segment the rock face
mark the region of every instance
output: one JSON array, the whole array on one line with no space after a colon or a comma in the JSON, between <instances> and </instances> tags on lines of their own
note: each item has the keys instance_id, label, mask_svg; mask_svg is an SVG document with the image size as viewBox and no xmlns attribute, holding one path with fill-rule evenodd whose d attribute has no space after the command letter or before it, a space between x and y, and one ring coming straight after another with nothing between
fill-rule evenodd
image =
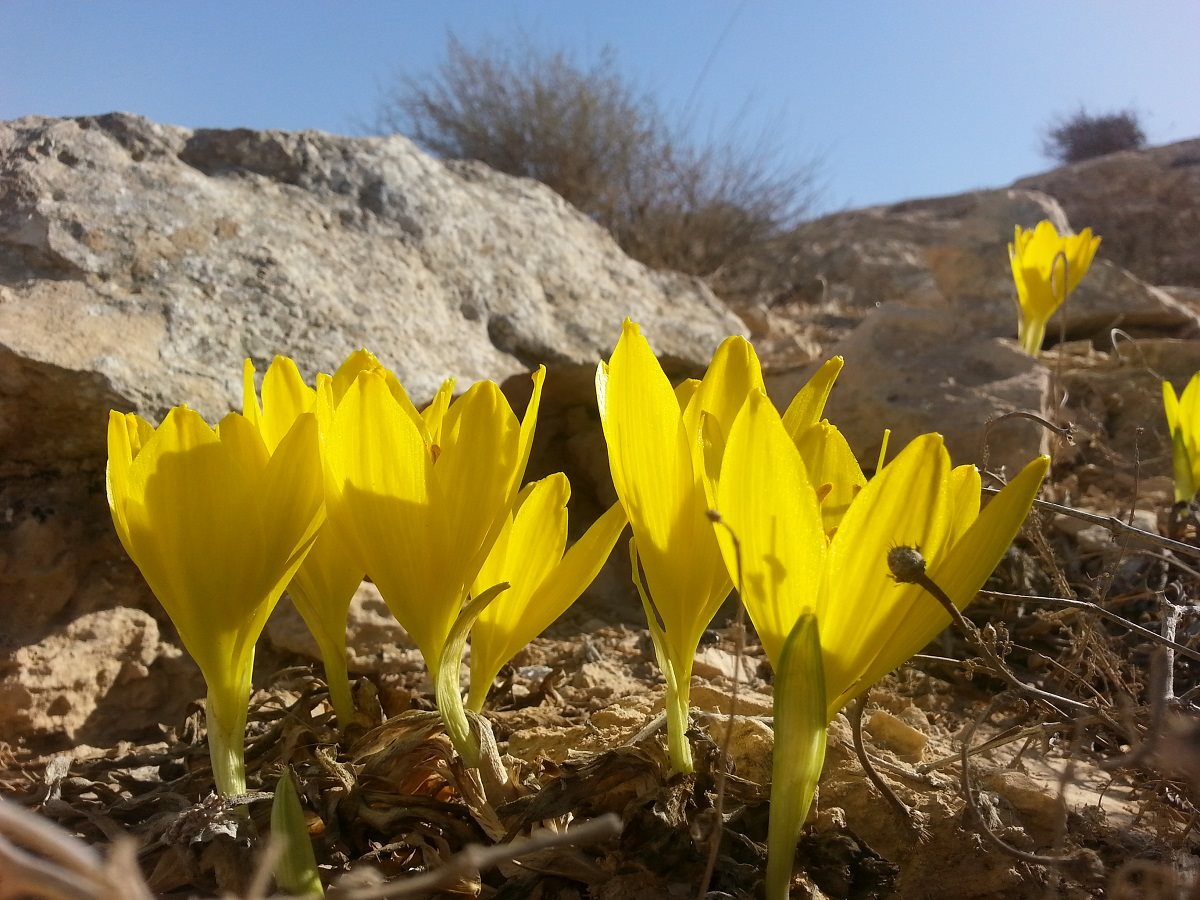
<instances>
[{"instance_id":1,"label":"rock face","mask_svg":"<svg viewBox=\"0 0 1200 900\"><path fill-rule=\"evenodd\" d=\"M591 379L596 362L611 351L624 316L633 316L680 373L698 369L723 337L744 327L698 280L648 270L624 256L606 233L543 186L468 163L443 164L401 139L348 139L313 132L191 131L120 114L65 120L30 118L0 124L0 597L0 734L105 742L129 732L105 730L104 697L119 682L133 722L172 721L180 697L202 694L194 668L175 665L174 633L115 539L103 493L107 409L135 410L157 421L168 407L184 401L213 419L240 405L241 362L250 356L262 369L277 352L294 356L305 374L332 370L350 350L367 345L395 369L417 401L428 398L443 378L512 380L515 395L528 391L526 373L542 361L550 366L540 437L553 448L567 421L596 431ZM136 649L120 628L138 615ZM594 468L594 446L574 453ZM562 467L564 462L542 458L533 468Z\"/></svg>"},{"instance_id":2,"label":"rock face","mask_svg":"<svg viewBox=\"0 0 1200 900\"><path fill-rule=\"evenodd\" d=\"M912 201L837 214L812 222L791 238L787 260L793 287L760 304L758 317L747 316L780 363L793 358L793 367L782 366L770 385L777 401L789 396L813 368L808 359L843 352L848 362L827 410L831 420L843 428L856 451L873 460L884 427L893 427L901 441L925 431L943 431L955 462L982 462L986 422L1012 411L1049 414L1050 362L1032 360L1015 349L1016 311L1007 247L1016 224L1028 227L1048 218L1062 231L1092 223L1068 220L1056 200L1034 191L1010 189ZM1105 257L1111 240L1098 228L1105 240L1087 276L1049 324L1047 341L1086 341L1109 348L1114 327L1136 337L1185 336L1200 333L1198 308L1138 279ZM1044 449L1047 432L1031 423L1009 421L988 431L989 462L1012 469Z\"/></svg>"},{"instance_id":3,"label":"rock face","mask_svg":"<svg viewBox=\"0 0 1200 900\"><path fill-rule=\"evenodd\" d=\"M153 419L184 401L212 419L240 405L241 362L248 356L262 369L276 352L294 356L305 374L332 369L354 348L368 345L396 370L417 401L426 400L444 377L500 380L520 410L530 387L525 373L543 361L550 368L529 478L565 468L574 482L571 521L585 525L612 496L593 395L593 367L612 350L624 315L637 318L673 375L698 374L721 339L745 327L699 280L649 270L625 257L601 229L542 186L469 163L439 163L400 138L351 140L313 132L189 131L125 115L0 123L0 713L0 734L48 748L71 741L105 744L178 721L186 703L204 692L195 667L178 649L175 632L115 539L104 495L106 410L135 410ZM1068 342L1040 361L1019 353L1007 247L1016 224L1069 223L1057 200L1026 187L915 201L827 216L784 238L759 272L724 273L724 289L741 279L756 287L741 292L776 401L786 403L816 362L840 352L848 361L826 411L871 469L885 426L894 429L891 452L920 431L942 431L955 462L984 461L1012 472L1046 446L1047 431L1013 412L1059 417L1052 400L1066 392L1077 420L1093 432L1068 461L1103 460L1075 478L1082 493L1112 479L1112 457L1140 460L1128 483L1169 472L1170 449L1158 433L1160 375L1182 385L1195 361L1200 321L1194 246L1165 242L1162 266L1135 269L1184 287L1168 292L1147 284L1113 262L1138 260L1122 223L1079 205L1090 190L1118 211L1132 207L1116 189L1135 192L1144 167L1171 196L1194 188L1197 141L1126 160L1122 155L1029 180L1063 196L1074 227L1092 226L1105 238L1092 271L1049 328L1049 343ZM352 625L355 671L372 671L412 656L370 586L363 586ZM284 613L267 628L267 642L283 654L314 652L295 616ZM641 615L625 579L614 589L615 570L602 575L603 617L623 605ZM1196 202L1166 231L1194 235ZM1103 355L1116 327L1140 341Z\"/></svg>"},{"instance_id":4,"label":"rock face","mask_svg":"<svg viewBox=\"0 0 1200 900\"><path fill-rule=\"evenodd\" d=\"M1057 198L1073 223L1088 225L1107 238L1103 255L1151 284L1200 288L1200 255L1197 251L1197 236L1200 232L1200 138L1145 150L1117 153L1067 166L1017 181L1013 187L1041 191Z\"/></svg>"}]
</instances>

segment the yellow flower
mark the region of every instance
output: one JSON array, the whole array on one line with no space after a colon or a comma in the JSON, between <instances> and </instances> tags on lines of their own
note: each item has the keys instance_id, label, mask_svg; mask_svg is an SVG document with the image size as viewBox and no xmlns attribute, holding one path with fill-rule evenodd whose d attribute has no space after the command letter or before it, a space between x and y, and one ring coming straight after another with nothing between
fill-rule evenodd
<instances>
[{"instance_id":1,"label":"yellow flower","mask_svg":"<svg viewBox=\"0 0 1200 900\"><path fill-rule=\"evenodd\" d=\"M709 506L704 481L705 466L719 470L726 432L749 394L764 389L759 362L750 344L741 337L729 337L717 350L702 381L687 381L674 390L637 325L627 319L609 364L600 363L597 374L597 394L613 482L632 525L631 554L634 575L667 689L667 724L670 758L675 771L692 771L691 751L686 738L691 670L699 639L732 587L707 515ZM792 402L785 417L794 433L804 433L817 422L842 361L828 362Z\"/></svg>"},{"instance_id":2,"label":"yellow flower","mask_svg":"<svg viewBox=\"0 0 1200 900\"><path fill-rule=\"evenodd\" d=\"M1176 502L1189 502L1195 497L1200 484L1200 371L1189 380L1181 395L1177 396L1172 385L1164 380L1162 385L1164 408L1173 447L1173 466Z\"/></svg>"},{"instance_id":3,"label":"yellow flower","mask_svg":"<svg viewBox=\"0 0 1200 900\"><path fill-rule=\"evenodd\" d=\"M842 706L921 649L950 622L944 608L918 585L896 583L888 569L888 552L899 546L920 548L930 576L960 609L970 603L1006 550L1028 512L1049 464L1048 457L1035 459L980 512L980 477L972 465L952 468L940 435L926 434L915 439L860 490L828 538L817 490L795 445L764 393L753 394L732 426L715 490L721 521L714 529L731 572L741 572L742 598L776 673L776 722L787 727L777 733L773 782L782 789L774 790L768 870L768 897L786 897L796 836L811 801L824 749L824 726ZM813 656L819 657L819 679L812 674Z\"/></svg>"},{"instance_id":4,"label":"yellow flower","mask_svg":"<svg viewBox=\"0 0 1200 900\"><path fill-rule=\"evenodd\" d=\"M917 585L895 583L886 564L889 550L897 546L917 547L928 562L928 573L961 609L972 599L1005 552L1029 510L1049 463L1045 456L1034 460L980 512L980 478L974 466L952 468L940 435L920 435L868 482L851 502L831 540L827 538L817 494L802 459L765 395L755 394L733 425L716 489L717 509L741 542L745 603L771 662L778 663L784 641L804 610L816 613L824 652L830 718L847 702L918 651L950 622L946 612ZM733 539L721 528L715 530L729 566L736 566Z\"/></svg>"},{"instance_id":5,"label":"yellow flower","mask_svg":"<svg viewBox=\"0 0 1200 900\"><path fill-rule=\"evenodd\" d=\"M742 338L729 338L718 349L703 380L683 383L677 395L637 325L626 319L621 336L608 364L600 363L597 374L598 402L614 485L632 526L631 551L633 570L667 688L668 739L672 764L677 771L692 771L691 753L686 737L691 668L699 639L732 587L706 515L707 504L696 459L701 452L700 412L709 411L714 431L731 421L751 388L762 388L761 372L751 346Z\"/></svg>"},{"instance_id":6,"label":"yellow flower","mask_svg":"<svg viewBox=\"0 0 1200 900\"><path fill-rule=\"evenodd\" d=\"M442 690L443 682L457 684L458 659L443 659L452 630L458 622L468 592L498 536L515 499L529 455L545 371L542 367L533 375L534 390L523 421L519 422L497 385L489 381L478 383L439 413L436 400L428 419L416 410L397 380L369 367L358 372L337 405L326 441L326 486L330 520L355 561L371 577L395 617L414 640L439 682L438 704L455 745L468 761L476 754L458 690ZM443 664L454 672L452 682L441 677Z\"/></svg>"},{"instance_id":7,"label":"yellow flower","mask_svg":"<svg viewBox=\"0 0 1200 900\"><path fill-rule=\"evenodd\" d=\"M324 518L317 424L313 415L300 415L271 455L254 425L240 415L230 414L214 429L187 407L175 407L157 429L134 414L109 414L107 492L114 523L122 544L175 624L185 648L198 664L208 685L207 721L214 776L220 793L229 796L245 792L243 745L255 642L280 595L310 549Z\"/></svg>"},{"instance_id":8,"label":"yellow flower","mask_svg":"<svg viewBox=\"0 0 1200 900\"><path fill-rule=\"evenodd\" d=\"M1009 244L1010 261L1018 295L1019 341L1023 350L1032 357L1040 353L1047 324L1053 314L1080 282L1090 266L1101 240L1088 228L1078 235L1060 237L1051 221L1043 220L1032 231L1015 226L1014 242Z\"/></svg>"},{"instance_id":9,"label":"yellow flower","mask_svg":"<svg viewBox=\"0 0 1200 900\"><path fill-rule=\"evenodd\" d=\"M565 474L558 473L524 487L475 583L472 593L477 597L497 584L508 583L512 586L484 608L471 631L471 671L468 709L480 711L493 681L502 666L565 611L596 577L628 521L619 502L606 511L565 554L570 486Z\"/></svg>"},{"instance_id":10,"label":"yellow flower","mask_svg":"<svg viewBox=\"0 0 1200 900\"><path fill-rule=\"evenodd\" d=\"M323 527L309 554L288 587L288 593L319 647L331 699L339 724L344 727L354 718L355 708L348 677L346 654L346 630L349 606L364 574L341 545L333 528ZM300 415L311 412L316 413L321 433L327 431L334 401L329 400L320 408L317 403L318 391L306 385L293 359L276 355L263 378L260 403L254 382L255 370L251 360L246 359L243 369L243 413L259 431L268 449L272 453ZM359 362L365 351L359 351L348 359L343 368ZM320 375L318 380L328 380L330 376ZM327 395L331 396L331 386L326 386Z\"/></svg>"}]
</instances>

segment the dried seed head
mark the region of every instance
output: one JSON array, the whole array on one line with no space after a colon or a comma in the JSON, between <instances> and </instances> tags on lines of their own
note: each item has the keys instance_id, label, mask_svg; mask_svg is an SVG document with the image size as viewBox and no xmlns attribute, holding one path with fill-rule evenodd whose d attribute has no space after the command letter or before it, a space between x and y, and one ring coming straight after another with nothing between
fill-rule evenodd
<instances>
[{"instance_id":1,"label":"dried seed head","mask_svg":"<svg viewBox=\"0 0 1200 900\"><path fill-rule=\"evenodd\" d=\"M890 572L895 580L902 583L913 583L925 576L926 563L918 548L907 546L896 546L889 551L887 559Z\"/></svg>"}]
</instances>

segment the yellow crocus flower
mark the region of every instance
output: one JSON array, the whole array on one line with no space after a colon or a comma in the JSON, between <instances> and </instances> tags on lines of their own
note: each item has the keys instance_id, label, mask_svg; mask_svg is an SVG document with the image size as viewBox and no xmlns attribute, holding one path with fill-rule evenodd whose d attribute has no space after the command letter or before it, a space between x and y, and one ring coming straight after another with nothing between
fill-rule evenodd
<instances>
[{"instance_id":1,"label":"yellow crocus flower","mask_svg":"<svg viewBox=\"0 0 1200 900\"><path fill-rule=\"evenodd\" d=\"M257 429L243 416L230 413L214 430L195 412L183 406L172 409L157 429L136 415L111 412L108 433L107 495L118 536L174 624L187 651L199 665L208 687L206 714L214 777L220 794L231 796L245 792L244 737L255 644L275 603L309 551L324 518L317 422L311 414L299 416L271 455Z\"/></svg>"},{"instance_id":2,"label":"yellow crocus flower","mask_svg":"<svg viewBox=\"0 0 1200 900\"><path fill-rule=\"evenodd\" d=\"M714 432L731 422L751 388L762 388L761 369L750 345L742 338L729 338L717 350L703 380L684 383L676 393L637 325L627 319L609 363L598 366L597 396L613 482L634 531L630 546L634 578L643 602L658 661L667 683L667 729L671 764L676 771L691 772L692 758L686 735L692 665L699 639L732 587L706 514L707 508L698 460L701 453L700 412L707 412Z\"/></svg>"},{"instance_id":3,"label":"yellow crocus flower","mask_svg":"<svg viewBox=\"0 0 1200 900\"><path fill-rule=\"evenodd\" d=\"M1176 502L1189 502L1195 497L1200 486L1200 371L1191 378L1181 394L1177 396L1173 386L1165 380L1162 385L1164 408L1173 447L1173 467Z\"/></svg>"},{"instance_id":4,"label":"yellow crocus flower","mask_svg":"<svg viewBox=\"0 0 1200 900\"><path fill-rule=\"evenodd\" d=\"M309 554L288 587L288 593L319 647L331 699L339 724L344 727L354 718L355 708L348 675L346 653L346 631L349 606L364 574L341 545L333 528L323 527ZM264 374L260 400L254 384L255 370L251 360L246 359L243 369L243 413L258 429L269 451L273 452L299 416L312 412L316 413L321 432L327 430L331 411L317 406L318 391L307 385L293 360L277 355ZM358 357L353 353L348 363Z\"/></svg>"},{"instance_id":5,"label":"yellow crocus flower","mask_svg":"<svg viewBox=\"0 0 1200 900\"><path fill-rule=\"evenodd\" d=\"M889 571L888 552L899 546L916 547L927 561L927 572L960 609L970 603L1009 546L1029 510L1050 462L1046 456L1033 460L980 512L980 477L973 465L952 468L940 434L919 435L861 489L828 538L818 494L799 452L764 393L753 393L733 424L714 489L721 521L714 530L731 573L740 571L743 601L777 673L776 703L811 710L799 719L809 724L788 738L824 750L823 734L812 734L817 722L828 722L841 707L917 652L950 622L948 614L919 585L897 583ZM810 802L819 767L794 758L800 748L776 747L777 765L800 766L813 775L802 784L778 776L806 796L774 796L782 819L798 829ZM823 678L792 685L781 670L794 629L811 618L811 627L798 639L801 653L820 654ZM769 863L768 896L785 897L795 833L773 840L774 867ZM824 697L809 699L805 693L820 682ZM804 671L803 659L787 665L789 671Z\"/></svg>"},{"instance_id":6,"label":"yellow crocus flower","mask_svg":"<svg viewBox=\"0 0 1200 900\"><path fill-rule=\"evenodd\" d=\"M397 381L374 369L360 370L337 405L326 441L326 488L330 520L353 558L373 580L390 609L417 645L439 683L438 704L450 734L463 757L471 761L478 755L457 690L442 690L443 683L457 685L458 659L443 659L451 632L459 619L467 594L498 536L515 499L528 460L545 371L543 366L533 375L534 390L523 420L519 422L495 382L478 382L441 412L435 411L437 443L426 419L417 411ZM442 678L443 663L454 676Z\"/></svg>"},{"instance_id":7,"label":"yellow crocus flower","mask_svg":"<svg viewBox=\"0 0 1200 900\"><path fill-rule=\"evenodd\" d=\"M919 435L861 489L847 509L831 539L827 538L817 492L801 457L765 395L754 394L733 424L715 491L718 512L741 542L745 604L771 662L778 663L784 641L804 609L816 613L824 649L829 716L920 649L950 622L942 608L917 585L895 583L887 566L888 551L897 546L917 547L928 562L928 573L961 609L970 602L1007 549L1028 512L1048 465L1048 457L1036 458L980 512L980 476L972 465L952 468L940 434ZM736 565L733 539L719 527L715 532L731 569Z\"/></svg>"},{"instance_id":8,"label":"yellow crocus flower","mask_svg":"<svg viewBox=\"0 0 1200 900\"><path fill-rule=\"evenodd\" d=\"M1016 225L1014 239L1009 245L1010 260L1018 297L1019 332L1018 337L1022 349L1031 356L1039 355L1044 339L1046 327L1052 315L1078 285L1090 267L1101 240L1088 228L1078 235L1059 235L1052 222L1043 219L1034 229L1027 230Z\"/></svg>"},{"instance_id":9,"label":"yellow crocus flower","mask_svg":"<svg viewBox=\"0 0 1200 900\"><path fill-rule=\"evenodd\" d=\"M706 513L709 507L703 475L706 467L719 468L726 432L748 395L764 389L760 366L752 346L742 337L732 337L720 344L702 380L686 381L674 390L637 324L627 319L610 361L597 367L597 396L613 481L619 498L630 519L633 535L630 544L633 572L667 688L666 713L671 767L680 772L692 771L691 751L686 738L691 670L699 638L733 587ZM838 359L825 364L791 403L785 416L793 433L802 434L817 423L842 361Z\"/></svg>"},{"instance_id":10,"label":"yellow crocus flower","mask_svg":"<svg viewBox=\"0 0 1200 900\"><path fill-rule=\"evenodd\" d=\"M609 508L565 554L568 522L567 505L571 489L565 474L556 473L523 488L483 568L476 577L473 595L478 596L501 582L512 586L483 609L471 631L471 670L468 709L481 711L490 686L503 665L560 616L595 579L628 521L620 502Z\"/></svg>"}]
</instances>

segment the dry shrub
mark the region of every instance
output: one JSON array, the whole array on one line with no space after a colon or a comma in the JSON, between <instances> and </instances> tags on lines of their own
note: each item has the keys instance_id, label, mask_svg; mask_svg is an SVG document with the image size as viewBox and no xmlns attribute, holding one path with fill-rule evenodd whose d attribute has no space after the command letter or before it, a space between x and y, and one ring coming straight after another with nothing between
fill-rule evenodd
<instances>
[{"instance_id":1,"label":"dry shrub","mask_svg":"<svg viewBox=\"0 0 1200 900\"><path fill-rule=\"evenodd\" d=\"M451 34L443 63L434 71L421 76L401 75L381 96L372 130L378 133L406 133L429 151L446 158L475 159L505 173L540 180L611 232L626 252L648 265L707 276L795 225L812 202L813 164L791 169L780 163L778 148L763 139L750 148L737 136L698 139L691 124L672 119L654 97L637 89L618 69L614 52L607 48L588 66L566 52L542 50L525 38L510 46L491 43L470 49Z\"/></svg>"},{"instance_id":2,"label":"dry shrub","mask_svg":"<svg viewBox=\"0 0 1200 900\"><path fill-rule=\"evenodd\" d=\"M1141 126L1138 113L1131 109L1105 114L1093 115L1081 107L1069 116L1060 116L1049 125L1043 137L1043 154L1063 164L1073 163L1121 151L1141 149L1146 145L1146 136Z\"/></svg>"}]
</instances>

